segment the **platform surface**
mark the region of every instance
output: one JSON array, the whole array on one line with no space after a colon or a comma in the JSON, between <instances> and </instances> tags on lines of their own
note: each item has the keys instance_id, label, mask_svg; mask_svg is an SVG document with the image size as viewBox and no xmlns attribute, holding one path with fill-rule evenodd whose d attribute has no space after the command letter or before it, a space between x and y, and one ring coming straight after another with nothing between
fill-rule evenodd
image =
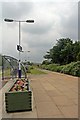
<instances>
[{"instance_id":1,"label":"platform surface","mask_svg":"<svg viewBox=\"0 0 80 120\"><path fill-rule=\"evenodd\" d=\"M5 98L4 96L6 91L10 88L14 81L15 80L9 80L6 84L0 91L0 99L2 99L2 101L0 103L0 117L5 118L78 118L78 77L75 77L67 75L54 72L44 71L48 74L36 75L30 75L29 77L31 86L33 93L33 110L28 112L22 112L10 113L6 113L5 108Z\"/></svg>"}]
</instances>

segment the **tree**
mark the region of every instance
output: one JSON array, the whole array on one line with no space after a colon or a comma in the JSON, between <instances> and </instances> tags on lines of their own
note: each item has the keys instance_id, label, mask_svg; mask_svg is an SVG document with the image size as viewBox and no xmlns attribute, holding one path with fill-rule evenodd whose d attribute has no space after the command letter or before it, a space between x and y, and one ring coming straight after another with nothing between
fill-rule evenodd
<instances>
[{"instance_id":1,"label":"tree","mask_svg":"<svg viewBox=\"0 0 80 120\"><path fill-rule=\"evenodd\" d=\"M80 49L80 42L77 42L73 43L73 41L71 39L67 38L63 38L58 40L57 41L57 42L55 46L53 46L53 48L48 51L50 52L46 52L48 53L43 57L50 60L51 60L52 63L56 63L61 65L71 63L69 62L76 61L76 59L80 59L78 58L79 54L78 56Z\"/></svg>"},{"instance_id":2,"label":"tree","mask_svg":"<svg viewBox=\"0 0 80 120\"><path fill-rule=\"evenodd\" d=\"M73 49L74 61L79 61L80 59L79 60L80 48L80 41L77 41L73 44L74 48Z\"/></svg>"},{"instance_id":3,"label":"tree","mask_svg":"<svg viewBox=\"0 0 80 120\"><path fill-rule=\"evenodd\" d=\"M44 64L48 65L52 63L47 60L45 60L41 63Z\"/></svg>"},{"instance_id":4,"label":"tree","mask_svg":"<svg viewBox=\"0 0 80 120\"><path fill-rule=\"evenodd\" d=\"M77 61L80 61L80 52L78 53L76 59L77 57Z\"/></svg>"}]
</instances>

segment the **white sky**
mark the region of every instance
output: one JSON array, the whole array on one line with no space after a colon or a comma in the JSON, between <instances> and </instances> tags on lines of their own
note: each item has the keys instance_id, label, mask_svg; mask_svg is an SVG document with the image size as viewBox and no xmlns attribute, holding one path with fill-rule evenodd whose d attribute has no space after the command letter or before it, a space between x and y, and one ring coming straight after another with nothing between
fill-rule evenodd
<instances>
[{"instance_id":1,"label":"white sky","mask_svg":"<svg viewBox=\"0 0 80 120\"><path fill-rule=\"evenodd\" d=\"M1 33L0 38L0 53L18 58L18 52L16 49L16 47L19 42L18 35L19 37L18 30L19 28L18 23L13 22L11 23L4 22L4 18L10 18L15 20L19 20L34 19L35 22L33 24L27 23L21 23L21 46L22 46L24 51L26 51L30 50L30 53L26 52L25 52L21 54L21 60L28 59L33 62L42 62L43 58L43 57L49 49L51 49L56 43L56 39L63 38L70 38L75 41L78 40L78 0L56 0L56 3L55 0L42 0L44 1L38 0L27 0L27 2L25 1L16 0L13 2L9 0L3 0L3 1L0 5L1 10L0 11L2 10L2 19L0 23L0 29ZM1 16L1 12L0 14Z\"/></svg>"}]
</instances>

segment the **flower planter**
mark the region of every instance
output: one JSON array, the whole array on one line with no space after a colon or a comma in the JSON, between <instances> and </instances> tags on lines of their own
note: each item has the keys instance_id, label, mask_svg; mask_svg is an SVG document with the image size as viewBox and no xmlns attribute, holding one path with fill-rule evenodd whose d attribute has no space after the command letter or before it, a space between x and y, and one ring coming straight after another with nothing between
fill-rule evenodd
<instances>
[{"instance_id":1,"label":"flower planter","mask_svg":"<svg viewBox=\"0 0 80 120\"><path fill-rule=\"evenodd\" d=\"M33 91L29 90L29 85L27 81L25 81L25 84L19 83L21 84L16 84L20 81L18 80L17 80L8 92L5 93L5 97L6 109L7 112L13 112L20 111L24 111L28 110L26 111L32 110L32 92Z\"/></svg>"}]
</instances>

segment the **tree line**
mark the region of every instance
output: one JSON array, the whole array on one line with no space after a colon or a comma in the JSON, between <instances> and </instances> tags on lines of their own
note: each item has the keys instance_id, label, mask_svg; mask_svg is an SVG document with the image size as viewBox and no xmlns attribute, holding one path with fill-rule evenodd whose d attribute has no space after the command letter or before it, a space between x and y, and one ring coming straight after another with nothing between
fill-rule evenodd
<instances>
[{"instance_id":1,"label":"tree line","mask_svg":"<svg viewBox=\"0 0 80 120\"><path fill-rule=\"evenodd\" d=\"M60 64L58 65L63 65L68 64L72 62L80 61L80 41L78 41L72 42L74 41L69 38L62 38L58 40L57 41L56 45L51 48L46 54L44 57L44 58L48 60L44 60L43 63L44 64L48 62L51 63Z\"/></svg>"}]
</instances>

